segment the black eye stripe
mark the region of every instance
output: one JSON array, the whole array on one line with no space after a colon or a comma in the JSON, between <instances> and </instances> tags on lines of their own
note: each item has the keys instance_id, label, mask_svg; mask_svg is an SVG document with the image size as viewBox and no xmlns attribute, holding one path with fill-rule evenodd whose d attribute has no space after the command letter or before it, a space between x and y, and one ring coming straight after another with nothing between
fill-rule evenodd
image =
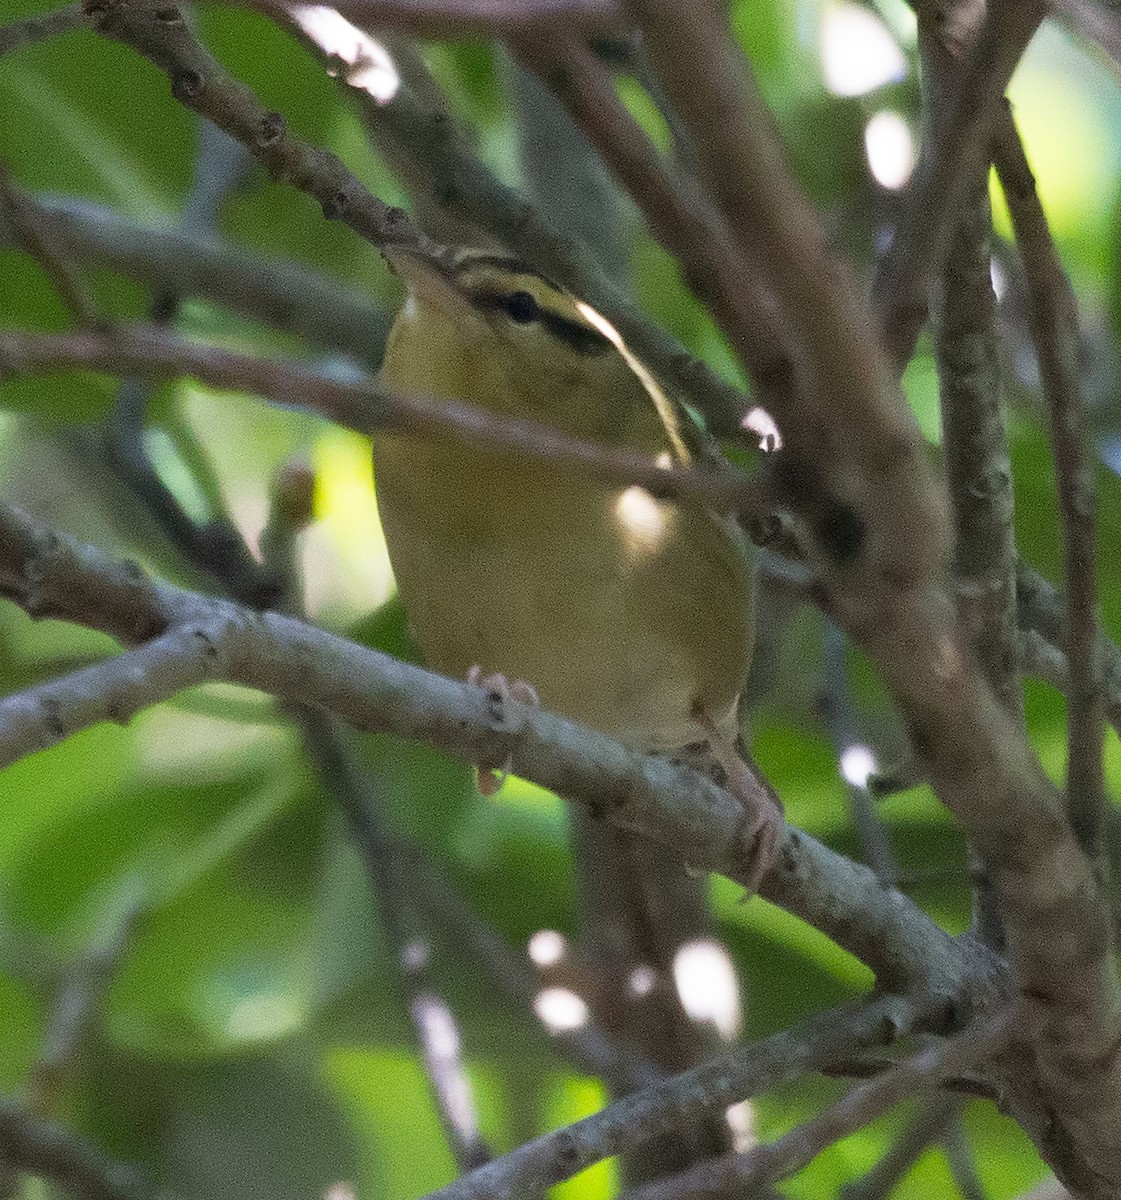
<instances>
[{"instance_id":1,"label":"black eye stripe","mask_svg":"<svg viewBox=\"0 0 1121 1200\"><path fill-rule=\"evenodd\" d=\"M530 293L520 289L514 292L474 291L468 294L470 301L478 308L484 311L503 313L522 323L537 322L552 336L580 355L585 356L598 355L607 349L610 343L598 330L555 313L537 303ZM510 311L511 300L518 296L524 296L534 304L536 310L532 316L518 316Z\"/></svg>"},{"instance_id":2,"label":"black eye stripe","mask_svg":"<svg viewBox=\"0 0 1121 1200\"><path fill-rule=\"evenodd\" d=\"M579 323L542 310L540 317L541 322L551 335L579 354L586 356L598 355L607 349L610 343L599 331Z\"/></svg>"}]
</instances>

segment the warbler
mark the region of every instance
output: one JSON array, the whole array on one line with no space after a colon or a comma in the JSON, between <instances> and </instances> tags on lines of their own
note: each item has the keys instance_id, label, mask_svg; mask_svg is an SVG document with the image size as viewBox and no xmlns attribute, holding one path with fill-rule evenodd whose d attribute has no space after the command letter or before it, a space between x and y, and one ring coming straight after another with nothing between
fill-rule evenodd
<instances>
[{"instance_id":1,"label":"warbler","mask_svg":"<svg viewBox=\"0 0 1121 1200\"><path fill-rule=\"evenodd\" d=\"M458 678L480 669L531 684L544 707L610 735L634 749L666 754L717 736L735 744L737 701L750 665L753 632L751 571L745 539L734 522L697 503L661 501L639 487L608 487L591 481L575 466L535 460L519 452L428 442L390 431L374 440L375 487L392 566L416 641L429 667ZM687 412L673 404L605 317L515 257L479 250L446 250L431 256L396 247L386 253L408 291L389 336L380 379L389 390L471 403L499 414L529 418L584 440L641 451L662 467L690 461L697 441Z\"/></svg>"}]
</instances>

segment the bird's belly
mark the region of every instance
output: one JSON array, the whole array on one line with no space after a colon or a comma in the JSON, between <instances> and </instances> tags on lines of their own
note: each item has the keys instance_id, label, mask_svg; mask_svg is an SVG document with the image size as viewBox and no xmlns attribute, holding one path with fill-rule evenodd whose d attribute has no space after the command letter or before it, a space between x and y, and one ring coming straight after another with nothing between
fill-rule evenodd
<instances>
[{"instance_id":1,"label":"bird's belly","mask_svg":"<svg viewBox=\"0 0 1121 1200\"><path fill-rule=\"evenodd\" d=\"M383 440L374 453L377 494L395 573L413 632L430 667L460 678L474 665L533 685L543 706L643 749L674 750L703 736L692 717L698 703L721 725L731 721L750 656L747 567L728 535L703 512L655 505L643 494L630 493L630 512L621 492L588 487L579 477L534 467L511 471L509 461L446 448L409 446Z\"/></svg>"}]
</instances>

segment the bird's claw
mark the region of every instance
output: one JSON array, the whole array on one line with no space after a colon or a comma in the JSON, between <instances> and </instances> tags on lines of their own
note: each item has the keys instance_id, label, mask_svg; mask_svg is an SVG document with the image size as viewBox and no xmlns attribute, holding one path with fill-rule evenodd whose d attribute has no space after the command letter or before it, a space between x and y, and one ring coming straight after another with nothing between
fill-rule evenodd
<instances>
[{"instance_id":1,"label":"bird's claw","mask_svg":"<svg viewBox=\"0 0 1121 1200\"><path fill-rule=\"evenodd\" d=\"M539 706L539 699L535 689L529 683L519 680L510 681L501 672L484 676L481 665L475 664L468 670L467 683L480 687L494 695L502 705L511 699L535 708ZM481 795L488 797L495 795L503 786L512 765L512 756L508 755L502 768L476 767L476 785Z\"/></svg>"}]
</instances>

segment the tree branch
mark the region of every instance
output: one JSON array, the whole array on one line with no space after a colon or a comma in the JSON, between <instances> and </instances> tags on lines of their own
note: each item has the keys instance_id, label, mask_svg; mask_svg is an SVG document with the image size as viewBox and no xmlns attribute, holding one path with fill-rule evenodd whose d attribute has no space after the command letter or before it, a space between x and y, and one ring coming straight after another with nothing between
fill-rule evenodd
<instances>
[{"instance_id":1,"label":"tree branch","mask_svg":"<svg viewBox=\"0 0 1121 1200\"><path fill-rule=\"evenodd\" d=\"M372 26L391 29L420 38L450 39L467 36L504 36L510 34L539 33L560 27L566 31L577 30L585 37L617 30L623 22L622 10L616 0L339 0L331 6L344 15ZM271 0L257 0L266 8L271 7Z\"/></svg>"},{"instance_id":2,"label":"tree branch","mask_svg":"<svg viewBox=\"0 0 1121 1200\"><path fill-rule=\"evenodd\" d=\"M78 1135L59 1126L36 1118L9 1099L0 1098L0 1162L50 1181L65 1189L80 1200L156 1200L156 1193L132 1168L109 1159L90 1143Z\"/></svg>"},{"instance_id":3,"label":"tree branch","mask_svg":"<svg viewBox=\"0 0 1121 1200\"><path fill-rule=\"evenodd\" d=\"M80 4L75 3L45 14L29 17L0 27L0 57L20 48L82 27L86 23Z\"/></svg>"},{"instance_id":4,"label":"tree branch","mask_svg":"<svg viewBox=\"0 0 1121 1200\"><path fill-rule=\"evenodd\" d=\"M990 140L997 120L1003 92L1018 62L1047 10L1042 0L990 0L980 29L963 63L955 89L947 99L945 117L924 141L922 154L909 189L907 205L889 250L878 265L871 293L879 316L885 347L899 376L909 359L926 316L926 288L931 275L938 271L966 200L988 158Z\"/></svg>"},{"instance_id":5,"label":"tree branch","mask_svg":"<svg viewBox=\"0 0 1121 1200\"><path fill-rule=\"evenodd\" d=\"M642 1091L615 1101L591 1117L528 1142L470 1175L429 1194L426 1200L503 1200L532 1193L569 1178L597 1162L642 1144L664 1127L680 1123L688 1115L722 1110L732 1103L815 1070L828 1059L856 1048L887 1041L921 1021L920 1011L888 996L867 1003L833 1010L780 1033L742 1047Z\"/></svg>"},{"instance_id":6,"label":"tree branch","mask_svg":"<svg viewBox=\"0 0 1121 1200\"><path fill-rule=\"evenodd\" d=\"M75 273L69 260L57 244L56 232L48 216L27 200L15 186L5 165L0 161L0 220L4 221L14 236L14 241L30 255L47 277L59 298L80 326L95 327L101 318L83 283Z\"/></svg>"},{"instance_id":7,"label":"tree branch","mask_svg":"<svg viewBox=\"0 0 1121 1200\"><path fill-rule=\"evenodd\" d=\"M748 885L751 859L741 803L703 776L665 760L629 752L607 737L471 685L448 680L277 614L256 615L229 603L147 581L133 569L60 537L13 510L0 508L0 590L36 616L78 620L139 648L0 702L0 765L53 744L101 719L120 720L187 687L219 678L327 709L359 729L385 732L436 747L485 767L510 763L516 773L596 811L613 824L677 847L682 859ZM759 893L817 927L873 968L882 987L959 997L967 978L962 949L898 891L883 887L871 872L833 853L799 830L787 829L775 865L762 882Z\"/></svg>"},{"instance_id":8,"label":"tree branch","mask_svg":"<svg viewBox=\"0 0 1121 1200\"><path fill-rule=\"evenodd\" d=\"M1068 729L1067 806L1079 844L1094 859L1102 853L1105 802L1103 747L1105 725L1099 650L1096 563L1097 498L1093 454L1089 449L1084 406L1079 385L1079 343L1076 301L1050 234L1032 174L1010 112L1004 111L995 142L995 164L1006 196L1028 284L1029 322L1037 354L1043 391L1048 404L1063 541L1066 600L1066 652L1068 667Z\"/></svg>"},{"instance_id":9,"label":"tree branch","mask_svg":"<svg viewBox=\"0 0 1121 1200\"><path fill-rule=\"evenodd\" d=\"M358 433L398 432L433 441L450 441L491 450L499 448L540 460L565 464L604 486L640 484L662 500L693 499L737 514L749 526L761 524L763 511L755 484L726 463L663 469L643 453L581 441L532 420L510 417L450 399L390 392L371 382L317 374L300 364L244 355L176 337L161 330L142 327L111 333L41 334L18 331L0 332L0 365L17 374L34 374L62 368L79 368L147 378L187 374L215 387L252 392L273 403L312 411Z\"/></svg>"},{"instance_id":10,"label":"tree branch","mask_svg":"<svg viewBox=\"0 0 1121 1200\"><path fill-rule=\"evenodd\" d=\"M348 354L369 365L379 365L389 327L389 313L358 291L297 264L264 257L228 243L190 231L144 225L90 201L52 196L23 196L48 214L65 245L68 256L77 264L106 266L154 292L169 290L181 296L208 300L255 322ZM13 244L13 233L0 216L0 243Z\"/></svg>"},{"instance_id":11,"label":"tree branch","mask_svg":"<svg viewBox=\"0 0 1121 1200\"><path fill-rule=\"evenodd\" d=\"M845 1097L773 1142L742 1154L723 1156L673 1178L625 1193L624 1200L703 1200L725 1192L737 1185L742 1189L793 1175L828 1147L905 1100L932 1089L948 1077L997 1053L1013 1034L1011 1015L1007 1010L980 1022L956 1037L940 1042L904 1061L878 1077L854 1088Z\"/></svg>"}]
</instances>

